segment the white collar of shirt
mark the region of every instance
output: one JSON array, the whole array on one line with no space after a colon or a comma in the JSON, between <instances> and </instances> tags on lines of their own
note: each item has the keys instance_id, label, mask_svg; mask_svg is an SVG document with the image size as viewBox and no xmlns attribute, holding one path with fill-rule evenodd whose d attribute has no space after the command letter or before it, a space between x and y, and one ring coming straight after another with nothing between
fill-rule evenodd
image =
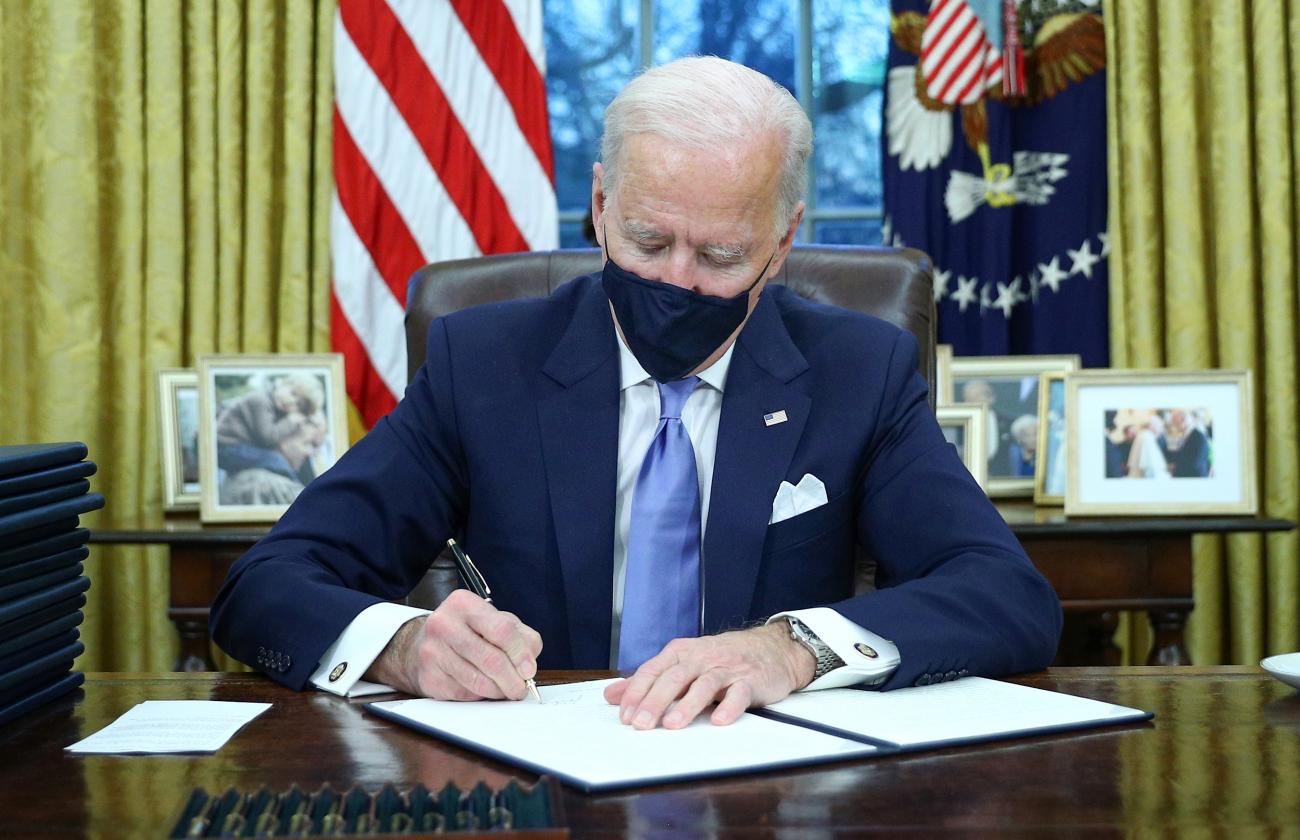
<instances>
[{"instance_id":1,"label":"white collar of shirt","mask_svg":"<svg viewBox=\"0 0 1300 840\"><path fill-rule=\"evenodd\" d=\"M620 355L621 390L653 380L640 364L627 346L621 334L616 330ZM734 340L721 357L711 365L696 375L706 384L720 392L724 392L724 385L736 342Z\"/></svg>"}]
</instances>

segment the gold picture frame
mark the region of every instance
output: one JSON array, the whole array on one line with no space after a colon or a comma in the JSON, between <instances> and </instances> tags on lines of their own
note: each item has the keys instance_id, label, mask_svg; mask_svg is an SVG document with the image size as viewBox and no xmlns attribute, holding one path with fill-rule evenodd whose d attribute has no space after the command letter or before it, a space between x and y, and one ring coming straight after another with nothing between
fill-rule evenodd
<instances>
[{"instance_id":1,"label":"gold picture frame","mask_svg":"<svg viewBox=\"0 0 1300 840\"><path fill-rule=\"evenodd\" d=\"M1258 510L1252 374L1249 370L1113 370L1074 372L1065 378L1068 471L1065 510L1066 515L1150 515L1255 514Z\"/></svg>"},{"instance_id":2,"label":"gold picture frame","mask_svg":"<svg viewBox=\"0 0 1300 840\"><path fill-rule=\"evenodd\" d=\"M199 414L197 394L197 370L190 368L160 368L156 372L160 445L160 458L163 482L164 510L168 512L198 511L200 504L199 444L198 439Z\"/></svg>"},{"instance_id":3,"label":"gold picture frame","mask_svg":"<svg viewBox=\"0 0 1300 840\"><path fill-rule=\"evenodd\" d=\"M979 486L987 490L986 420L987 410L984 405L971 403L939 406L936 411L937 419L946 439L957 448L960 458Z\"/></svg>"},{"instance_id":4,"label":"gold picture frame","mask_svg":"<svg viewBox=\"0 0 1300 840\"><path fill-rule=\"evenodd\" d=\"M935 376L935 388L936 406L953 404L952 370L953 348L951 344L937 344L936 349Z\"/></svg>"},{"instance_id":5,"label":"gold picture frame","mask_svg":"<svg viewBox=\"0 0 1300 840\"><path fill-rule=\"evenodd\" d=\"M340 353L319 354L252 355L238 354L199 356L197 371L199 405L200 517L203 522L275 522L304 486L340 458L348 445L343 359Z\"/></svg>"},{"instance_id":6,"label":"gold picture frame","mask_svg":"<svg viewBox=\"0 0 1300 840\"><path fill-rule=\"evenodd\" d=\"M991 497L1032 497L1034 493L1037 445L1037 422L1039 378L1043 373L1054 372L1067 373L1081 368L1079 355L1028 355L1010 356L957 357L952 360L952 385L954 402L983 402L989 409L986 426L988 473L986 489Z\"/></svg>"},{"instance_id":7,"label":"gold picture frame","mask_svg":"<svg viewBox=\"0 0 1300 840\"><path fill-rule=\"evenodd\" d=\"M1068 460L1065 445L1066 421L1064 391L1065 374L1060 372L1048 372L1040 375L1038 416L1039 420L1037 453L1034 480L1034 501L1036 505L1053 506L1063 506L1065 499L1065 485L1068 468Z\"/></svg>"}]
</instances>

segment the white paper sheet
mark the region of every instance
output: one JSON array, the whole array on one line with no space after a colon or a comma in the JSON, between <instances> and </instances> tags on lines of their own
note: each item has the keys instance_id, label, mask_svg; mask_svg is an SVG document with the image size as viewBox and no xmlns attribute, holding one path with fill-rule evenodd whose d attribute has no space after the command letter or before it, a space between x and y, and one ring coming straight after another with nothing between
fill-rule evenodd
<instances>
[{"instance_id":1,"label":"white paper sheet","mask_svg":"<svg viewBox=\"0 0 1300 840\"><path fill-rule=\"evenodd\" d=\"M97 732L64 749L72 753L119 754L191 753L211 753L219 749L243 726L271 707L269 703L187 700L183 701L146 701L137 705Z\"/></svg>"},{"instance_id":2,"label":"white paper sheet","mask_svg":"<svg viewBox=\"0 0 1300 840\"><path fill-rule=\"evenodd\" d=\"M1096 722L1112 723L1147 716L1140 710L1000 681L972 677L948 682L887 692L871 692L849 689L834 689L793 695L769 707L776 712L904 746L912 746L978 739L1042 729L1076 727Z\"/></svg>"},{"instance_id":3,"label":"white paper sheet","mask_svg":"<svg viewBox=\"0 0 1300 840\"><path fill-rule=\"evenodd\" d=\"M417 725L514 760L577 780L590 787L606 787L740 771L745 769L813 763L817 761L853 758L877 752L872 746L747 714L730 726L714 726L704 718L681 730L636 730L618 721L618 707L606 703L601 693L611 679L540 688L544 703L487 701L462 703L421 699L380 702L371 705L400 715Z\"/></svg>"}]
</instances>

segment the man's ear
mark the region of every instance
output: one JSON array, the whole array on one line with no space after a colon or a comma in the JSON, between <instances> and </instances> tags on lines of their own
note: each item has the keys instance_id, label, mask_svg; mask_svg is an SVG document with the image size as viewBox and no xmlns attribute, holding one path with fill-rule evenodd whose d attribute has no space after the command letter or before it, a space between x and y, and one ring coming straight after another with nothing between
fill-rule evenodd
<instances>
[{"instance_id":1,"label":"man's ear","mask_svg":"<svg viewBox=\"0 0 1300 840\"><path fill-rule=\"evenodd\" d=\"M606 197L603 182L603 165L596 161L593 165L591 203L592 223L598 241L603 248L605 247L604 236L604 213L606 205Z\"/></svg>"},{"instance_id":2,"label":"man's ear","mask_svg":"<svg viewBox=\"0 0 1300 840\"><path fill-rule=\"evenodd\" d=\"M778 242L777 253L770 270L769 276L775 276L779 271L790 251L805 211L805 204L801 200L796 207L786 231Z\"/></svg>"}]
</instances>

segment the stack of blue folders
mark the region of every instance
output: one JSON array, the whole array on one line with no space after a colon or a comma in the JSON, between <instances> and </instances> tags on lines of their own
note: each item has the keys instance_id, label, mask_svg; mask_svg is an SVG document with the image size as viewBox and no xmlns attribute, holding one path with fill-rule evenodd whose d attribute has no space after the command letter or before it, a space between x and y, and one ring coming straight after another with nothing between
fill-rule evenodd
<instances>
[{"instance_id":1,"label":"stack of blue folders","mask_svg":"<svg viewBox=\"0 0 1300 840\"><path fill-rule=\"evenodd\" d=\"M72 669L73 660L84 650L79 631L90 580L82 574L90 531L79 526L79 515L104 507L104 496L89 492L89 477L95 473L97 465L85 459L88 450L82 442L0 446L0 726L78 687L85 677Z\"/></svg>"}]
</instances>

